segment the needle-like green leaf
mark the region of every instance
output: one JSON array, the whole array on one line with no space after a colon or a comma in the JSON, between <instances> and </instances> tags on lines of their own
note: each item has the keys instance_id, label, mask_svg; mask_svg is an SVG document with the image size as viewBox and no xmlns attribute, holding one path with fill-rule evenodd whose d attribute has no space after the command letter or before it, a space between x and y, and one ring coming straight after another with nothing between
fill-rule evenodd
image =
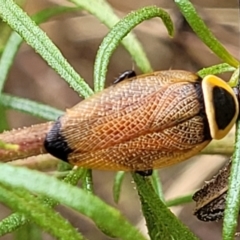
<instances>
[{"instance_id":1,"label":"needle-like green leaf","mask_svg":"<svg viewBox=\"0 0 240 240\"><path fill-rule=\"evenodd\" d=\"M126 240L145 240L145 239L136 228L131 225L121 214L120 212L115 209L111 207L95 196L91 194L86 194L86 191L62 182L52 177L47 176L41 173L23 168L16 167L5 164L0 164L0 172L2 173L0 176L0 183L11 186L12 187L23 188L34 193L44 195L49 197L78 211L92 219L95 223L107 232L116 237ZM106 221L106 219L111 219L110 221Z\"/></svg>"},{"instance_id":2,"label":"needle-like green leaf","mask_svg":"<svg viewBox=\"0 0 240 240\"><path fill-rule=\"evenodd\" d=\"M11 0L0 0L0 17L10 25L12 29L18 33L24 40L38 52L41 56L61 77L66 80L73 89L80 94L85 97L87 97L93 93L92 89L86 83L73 68L62 55L58 48L57 48L47 36L46 33L41 30L20 7Z\"/></svg>"},{"instance_id":3,"label":"needle-like green leaf","mask_svg":"<svg viewBox=\"0 0 240 240\"><path fill-rule=\"evenodd\" d=\"M153 188L149 179L141 176L135 173L136 174L132 174L134 181L135 181L142 206L142 210L145 217L147 226L150 237L155 240L170 240L174 239L181 240L198 240L191 231L173 215L167 207L160 199Z\"/></svg>"},{"instance_id":4,"label":"needle-like green leaf","mask_svg":"<svg viewBox=\"0 0 240 240\"><path fill-rule=\"evenodd\" d=\"M216 38L205 24L196 11L192 3L188 0L174 0L183 15L191 27L192 29L203 42L221 59L226 63L236 68L238 67L239 63L239 61L230 54L225 48Z\"/></svg>"},{"instance_id":5,"label":"needle-like green leaf","mask_svg":"<svg viewBox=\"0 0 240 240\"><path fill-rule=\"evenodd\" d=\"M230 240L234 239L234 235L236 231L237 224L237 220L239 215L240 203L240 173L239 175L240 169L240 121L238 121L237 124L236 137L234 151L232 158L232 166L229 181L228 191L227 195L225 213L224 211L223 230L223 240Z\"/></svg>"},{"instance_id":6,"label":"needle-like green leaf","mask_svg":"<svg viewBox=\"0 0 240 240\"><path fill-rule=\"evenodd\" d=\"M22 212L43 229L48 232L56 238L60 240L82 240L84 239L70 223L60 216L60 215L50 208L42 204L35 196L31 194L27 191L21 188L14 187L7 184L0 184L0 201L4 203L14 210L17 211Z\"/></svg>"},{"instance_id":7,"label":"needle-like green leaf","mask_svg":"<svg viewBox=\"0 0 240 240\"><path fill-rule=\"evenodd\" d=\"M236 70L236 68L231 66L230 65L226 63L221 63L223 64L214 65L210 67L201 69L201 70L197 72L198 75L203 78L204 77L210 74L216 75L214 74L220 74L226 72L232 72Z\"/></svg>"},{"instance_id":8,"label":"needle-like green leaf","mask_svg":"<svg viewBox=\"0 0 240 240\"><path fill-rule=\"evenodd\" d=\"M64 112L55 108L36 102L30 100L9 95L10 94L4 94L0 95L0 104L5 107L21 111L32 115L38 117L48 120L55 120L64 113Z\"/></svg>"},{"instance_id":9,"label":"needle-like green leaf","mask_svg":"<svg viewBox=\"0 0 240 240\"><path fill-rule=\"evenodd\" d=\"M94 69L94 90L99 91L104 88L106 76L107 68L110 58L114 51L117 47L122 39L136 26L145 20L151 19L152 18L157 17L161 18L168 31L169 35L172 36L173 34L173 24L171 19L168 13L164 11L164 10L154 6L146 7L130 13L124 18L115 25L104 39L101 44L98 51L95 62Z\"/></svg>"},{"instance_id":10,"label":"needle-like green leaf","mask_svg":"<svg viewBox=\"0 0 240 240\"><path fill-rule=\"evenodd\" d=\"M116 14L113 9L107 1L103 0L68 0L71 2L84 9L93 15L97 18L106 26L110 29L118 22L120 21L120 19ZM130 53L131 57L136 64L139 68L141 70L144 72L151 72L152 70L150 63L147 57L141 44L133 33L129 33L123 40L122 42L121 42L128 52Z\"/></svg>"}]
</instances>

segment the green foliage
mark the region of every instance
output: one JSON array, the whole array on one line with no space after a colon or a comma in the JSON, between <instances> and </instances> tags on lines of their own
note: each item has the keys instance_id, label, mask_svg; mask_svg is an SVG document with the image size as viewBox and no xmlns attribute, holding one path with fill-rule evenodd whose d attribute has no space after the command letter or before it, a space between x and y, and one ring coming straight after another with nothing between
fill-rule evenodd
<instances>
[{"instance_id":1,"label":"green foliage","mask_svg":"<svg viewBox=\"0 0 240 240\"><path fill-rule=\"evenodd\" d=\"M14 167L7 164L0 164L0 170L4 174L1 174L0 181L4 187L10 189L15 188L11 192L11 199L5 196L10 196L10 193L4 189L4 193L0 198L6 204L24 213L46 231L51 233L59 239L74 239L75 233L69 229L67 238L56 235L59 230L59 226L55 225L55 220L61 225L60 215L58 220L56 214L52 217L57 219L50 221L45 227L44 221L51 216L49 206L47 211L46 207L42 205L41 212L47 216L45 217L39 217L37 223L35 213L38 215L38 209L28 212L28 209L23 208L24 201L20 199L26 195L30 205L31 201L30 194L27 195L27 191L49 197L55 201L59 202L76 210L92 219L96 224L98 226L104 229L112 235L124 239L135 239L144 240L145 238L124 218L120 212L105 203L94 195L76 187L60 181L53 177L50 177L36 171L31 171L27 169ZM34 198L38 207L41 201ZM22 203L18 204L17 200L18 200ZM109 221L105 220L107 219L112 219ZM2 195L2 188L0 185ZM122 226L120 228L115 226Z\"/></svg>"},{"instance_id":2,"label":"green foliage","mask_svg":"<svg viewBox=\"0 0 240 240\"><path fill-rule=\"evenodd\" d=\"M66 12L82 9L91 13L112 30L104 39L100 47L96 58L94 72L94 90L98 91L103 89L109 60L113 52L120 43L127 49L139 68L144 72L151 72L151 67L141 46L134 35L130 31L137 25L143 21L155 17L160 17L167 29L171 37L173 33L173 26L170 16L160 8L154 7L146 7L131 13L120 21L108 4L102 0L96 0L93 5L91 1L71 0L77 8L57 7L45 10L32 17L34 21L18 6L11 0L0 0L0 17L15 31L11 35L4 49L0 63L0 104L6 108L16 109L49 120L55 120L62 112L49 106L2 93L3 88L7 75L17 51L23 39L39 53L46 62L76 91L82 96L87 97L91 95L93 91L69 64L58 49L40 28L36 25L47 20L51 17ZM53 207L60 203L65 205L77 211L91 219L105 234L123 239L136 240L146 239L119 211L108 205L93 194L93 187L91 171L83 169L74 169L70 171L63 181L50 177L38 172L4 164L0 164L0 200L16 212L0 222L0 236L33 223L56 238L61 239L85 239L82 235L65 219L53 210ZM145 178L135 174L132 175L136 184L150 238L160 240L182 239L193 240L198 239L166 207L191 201L189 196L182 197L165 203L162 193L160 181L156 172L154 172L152 179ZM222 64L199 71L199 75L202 76L230 71L235 71L239 64L237 60L231 56L212 34L202 21L188 0L175 0L175 1L193 29L207 46L225 62ZM231 178L227 209L224 224L224 240L232 239L236 226L236 220L239 209L240 190L239 163L239 136L240 128L238 128L235 154L233 158L233 172ZM113 193L115 201L119 199L124 173L120 172L116 176ZM81 178L82 182L82 189L75 186Z\"/></svg>"},{"instance_id":3,"label":"green foliage","mask_svg":"<svg viewBox=\"0 0 240 240\"><path fill-rule=\"evenodd\" d=\"M171 212L166 206L156 193L149 179L139 176L139 174L133 174L133 178L137 186L139 196L141 200L142 206L142 210L145 217L150 237L155 240L159 239L170 240L174 239L183 240L196 240L197 238L189 231L187 227L182 224Z\"/></svg>"},{"instance_id":4,"label":"green foliage","mask_svg":"<svg viewBox=\"0 0 240 240\"><path fill-rule=\"evenodd\" d=\"M56 120L59 116L63 114L63 112L59 110L49 106L26 99L21 98L7 94L2 93L0 98L0 102L3 107L8 107L6 108L18 110L23 112L28 113L34 116L48 120Z\"/></svg>"},{"instance_id":5,"label":"green foliage","mask_svg":"<svg viewBox=\"0 0 240 240\"><path fill-rule=\"evenodd\" d=\"M102 90L104 87L106 77L107 67L111 55L118 45L118 44L132 29L143 21L155 17L161 18L167 29L170 36L174 35L173 34L173 25L170 17L164 10L154 7L146 7L134 12L128 14L125 18L118 22L105 38L99 48L96 58L94 69L94 87L96 92ZM135 52L134 58L141 62L141 56L140 52ZM143 66L142 70L147 69L147 66Z\"/></svg>"},{"instance_id":6,"label":"green foliage","mask_svg":"<svg viewBox=\"0 0 240 240\"><path fill-rule=\"evenodd\" d=\"M121 171L117 172L114 179L113 190L113 196L115 203L118 203L120 196L122 183L125 176L125 172L124 171Z\"/></svg>"},{"instance_id":7,"label":"green foliage","mask_svg":"<svg viewBox=\"0 0 240 240\"><path fill-rule=\"evenodd\" d=\"M221 59L226 63L236 68L239 66L239 61L232 56L221 44L212 33L208 28L203 21L198 15L195 9L189 0L175 0L175 2L178 6L181 12L184 16L193 30L204 43Z\"/></svg>"},{"instance_id":8,"label":"green foliage","mask_svg":"<svg viewBox=\"0 0 240 240\"><path fill-rule=\"evenodd\" d=\"M208 75L211 74L218 74L226 72L231 72L235 71L236 68L233 67L226 63L222 63L222 64L215 65L207 68L204 68L199 71L198 70L198 75L203 78Z\"/></svg>"},{"instance_id":9,"label":"green foliage","mask_svg":"<svg viewBox=\"0 0 240 240\"><path fill-rule=\"evenodd\" d=\"M92 1L76 0L68 0L71 2L84 9L93 15L106 26L110 29L111 29L115 26L114 25L118 23L120 19L119 18L114 12L114 11L110 5L104 0L98 0L94 1L94 5ZM144 51L141 44L137 39L133 33L129 33L121 42L125 48L130 54L132 58L135 62L138 67L144 72L150 72L153 70L152 69ZM122 35L129 27L120 30L118 34ZM95 68L98 61L98 58L96 58L96 59ZM94 74L100 74L95 71ZM95 80L99 78L95 77L94 76ZM102 79L103 82L106 79Z\"/></svg>"},{"instance_id":10,"label":"green foliage","mask_svg":"<svg viewBox=\"0 0 240 240\"><path fill-rule=\"evenodd\" d=\"M223 239L225 240L229 240L234 239L235 231L236 233L238 214L239 216L240 204L240 173L239 175L240 167L240 121L238 121L237 124L236 136L236 140L234 148L234 152L232 158L232 169L229 181L229 187L227 199L226 203L226 207L224 215L223 232Z\"/></svg>"}]
</instances>

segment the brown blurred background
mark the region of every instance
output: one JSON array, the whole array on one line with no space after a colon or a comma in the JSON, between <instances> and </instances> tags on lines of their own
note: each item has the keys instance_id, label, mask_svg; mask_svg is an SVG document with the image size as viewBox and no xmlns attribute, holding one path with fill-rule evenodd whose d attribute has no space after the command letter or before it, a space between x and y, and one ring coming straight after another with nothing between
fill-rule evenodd
<instances>
[{"instance_id":1,"label":"brown blurred background","mask_svg":"<svg viewBox=\"0 0 240 240\"><path fill-rule=\"evenodd\" d=\"M134 31L141 42L149 58L154 70L169 69L182 69L195 72L204 67L219 63L221 61L205 47L191 31L172 1L166 0L159 0L125 1L111 0L109 2L121 17L132 10L149 5L156 5L167 9L170 13L175 25L175 35L173 39L168 38L165 28L159 19L154 19L143 23ZM11 69L5 88L5 92L45 103L63 110L74 105L81 100L78 96L29 46L23 43ZM62 15L41 25L42 27L72 65L92 87L93 64L98 47L107 32L107 28L94 17L85 12L74 13ZM204 155L170 168L159 170L163 185L166 199L192 192L198 188L217 171L227 158L219 155L210 156ZM193 2L209 27L223 44L235 57L239 57L239 21L238 2L234 0L200 0L194 0ZM118 208L130 221L136 225L146 234L145 222L142 216L138 198L130 174L125 178L119 205L113 204L112 189L114 173L110 172L93 171L94 181L96 194L107 202ZM194 204L172 208L173 212L202 240L220 240L222 223L204 223L199 221L192 215ZM94 240L106 240L110 239L99 231L90 221L71 210L62 207L58 207L64 216L89 239ZM107 81L109 85L119 73L130 68L135 65L128 53L120 45L111 59ZM26 126L40 122L40 120L9 109L8 116L10 127L17 127ZM50 6L68 3L60 0L46 0L38 1L28 0L25 9L30 15ZM3 206L0 211L1 219L11 212ZM10 234L0 239L13 239ZM50 235L44 234L44 239L52 239ZM227 78L228 74L223 76ZM136 71L140 73L136 67Z\"/></svg>"}]
</instances>

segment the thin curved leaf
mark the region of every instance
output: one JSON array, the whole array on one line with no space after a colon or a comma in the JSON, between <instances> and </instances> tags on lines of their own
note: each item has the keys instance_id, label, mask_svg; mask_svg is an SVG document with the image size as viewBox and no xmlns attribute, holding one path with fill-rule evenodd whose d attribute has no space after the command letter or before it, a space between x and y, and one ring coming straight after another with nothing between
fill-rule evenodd
<instances>
[{"instance_id":1,"label":"thin curved leaf","mask_svg":"<svg viewBox=\"0 0 240 240\"><path fill-rule=\"evenodd\" d=\"M189 203L193 201L192 196L194 195L192 194L187 194L189 195L180 196L173 199L167 200L166 202L166 206L170 207L180 205Z\"/></svg>"},{"instance_id":2,"label":"thin curved leaf","mask_svg":"<svg viewBox=\"0 0 240 240\"><path fill-rule=\"evenodd\" d=\"M0 73L1 71L0 80L0 92L2 92L3 86L10 68L13 62L13 60L23 40L16 32L13 32L10 36L5 47L4 48L0 61ZM41 23L46 21L52 17L62 13L66 13L66 12L79 10L79 8L74 8L64 7L60 6L62 7L55 7L47 9L45 9L32 16L32 18L36 23L37 24L41 24Z\"/></svg>"},{"instance_id":3,"label":"thin curved leaf","mask_svg":"<svg viewBox=\"0 0 240 240\"><path fill-rule=\"evenodd\" d=\"M93 220L97 225L104 229L109 233L114 236L118 237L125 240L145 240L145 238L140 234L138 230L134 227L122 216L120 212L113 208L109 206L101 200L95 196L91 194L86 194L86 191L62 182L52 177L47 176L41 173L27 169L16 167L11 166L6 164L0 164L0 183L5 184L15 187L23 188L29 191L39 194L47 196L76 210L87 216ZM109 221L105 220L109 218Z\"/></svg>"},{"instance_id":4,"label":"thin curved leaf","mask_svg":"<svg viewBox=\"0 0 240 240\"><path fill-rule=\"evenodd\" d=\"M216 74L220 74L226 72L232 72L236 70L236 68L231 66L230 65L226 63L222 63L222 64L215 65L207 68L204 68L197 72L198 75L203 78L204 77L211 74L215 75Z\"/></svg>"},{"instance_id":5,"label":"thin curved leaf","mask_svg":"<svg viewBox=\"0 0 240 240\"><path fill-rule=\"evenodd\" d=\"M67 240L78 240L76 239L82 240L83 238L69 222L53 210L51 208L47 207L40 202L36 197L25 190L3 184L0 184L0 201L4 203L9 206L13 210L21 212L25 214L38 225L46 231L58 239Z\"/></svg>"},{"instance_id":6,"label":"thin curved leaf","mask_svg":"<svg viewBox=\"0 0 240 240\"><path fill-rule=\"evenodd\" d=\"M2 236L8 233L12 232L28 223L29 223L29 218L23 214L18 212L12 214L1 221L0 222L0 236ZM80 178L82 178L85 172L85 169L79 168L75 168L65 177L63 181L67 183L72 185L76 185ZM39 200L45 205L51 208L51 207L55 207L54 206L59 203L49 198L43 197L39 197Z\"/></svg>"},{"instance_id":7,"label":"thin curved leaf","mask_svg":"<svg viewBox=\"0 0 240 240\"><path fill-rule=\"evenodd\" d=\"M238 121L237 124L236 137L233 156L232 157L232 164L230 176L229 181L227 197L226 202L226 206L224 214L223 227L223 240L230 240L234 239L234 235L236 231L238 215L239 215L240 205L240 173L239 175L240 169L240 121Z\"/></svg>"},{"instance_id":8,"label":"thin curved leaf","mask_svg":"<svg viewBox=\"0 0 240 240\"><path fill-rule=\"evenodd\" d=\"M236 68L238 67L239 63L239 61L232 56L216 38L205 24L201 18L199 16L191 2L188 0L174 0L177 5L187 21L193 30L197 35L214 53L221 59L226 63Z\"/></svg>"},{"instance_id":9,"label":"thin curved leaf","mask_svg":"<svg viewBox=\"0 0 240 240\"><path fill-rule=\"evenodd\" d=\"M103 0L68 0L71 2L84 9L90 13L95 16L105 25L110 29L119 21L120 21L120 18L114 13L113 8L109 5L107 1ZM140 42L138 41L136 37L133 33L129 33L123 40L122 43L123 45L130 54L132 58L135 62L138 67L144 72L151 72L152 70L149 60L148 60Z\"/></svg>"},{"instance_id":10,"label":"thin curved leaf","mask_svg":"<svg viewBox=\"0 0 240 240\"><path fill-rule=\"evenodd\" d=\"M7 94L1 94L0 97L0 104L5 107L21 111L32 115L38 117L48 120L55 120L64 113L64 112L55 108L36 102L32 101L28 99L21 98Z\"/></svg>"},{"instance_id":11,"label":"thin curved leaf","mask_svg":"<svg viewBox=\"0 0 240 240\"><path fill-rule=\"evenodd\" d=\"M113 190L113 196L115 203L118 203L120 195L122 184L123 180L125 176L125 172L124 171L120 171L118 172L117 172L114 179Z\"/></svg>"},{"instance_id":12,"label":"thin curved leaf","mask_svg":"<svg viewBox=\"0 0 240 240\"><path fill-rule=\"evenodd\" d=\"M94 91L101 91L104 87L106 77L107 67L111 56L113 52L119 44L122 39L137 25L145 20L151 19L152 18L157 17L161 18L168 31L169 35L172 36L173 34L173 24L171 19L168 13L161 9L154 6L146 7L130 13L115 25L104 39L101 44L98 51L95 62L94 67Z\"/></svg>"},{"instance_id":13,"label":"thin curved leaf","mask_svg":"<svg viewBox=\"0 0 240 240\"><path fill-rule=\"evenodd\" d=\"M85 97L87 97L93 93L92 89L88 85L79 75L67 61L62 55L59 50L46 35L30 18L20 7L11 0L0 0L0 17L9 24L11 28L15 31L31 46L39 53L42 57L62 78L66 80L73 89L80 94Z\"/></svg>"},{"instance_id":14,"label":"thin curved leaf","mask_svg":"<svg viewBox=\"0 0 240 240\"><path fill-rule=\"evenodd\" d=\"M156 193L163 202L165 201L163 192L162 188L161 181L158 174L158 170L154 170L152 175L151 178L151 182L154 189Z\"/></svg>"}]
</instances>

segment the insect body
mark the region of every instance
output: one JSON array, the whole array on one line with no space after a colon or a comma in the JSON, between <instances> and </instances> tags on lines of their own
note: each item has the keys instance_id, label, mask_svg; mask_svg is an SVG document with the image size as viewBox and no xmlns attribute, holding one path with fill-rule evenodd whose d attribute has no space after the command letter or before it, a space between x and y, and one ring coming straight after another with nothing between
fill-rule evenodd
<instances>
[{"instance_id":1,"label":"insect body","mask_svg":"<svg viewBox=\"0 0 240 240\"><path fill-rule=\"evenodd\" d=\"M208 76L202 79L190 72L172 70L174 71L161 71L138 76L122 81L83 101L67 111L65 115L59 118L47 135L44 144L47 151L53 155L74 165L107 170L141 171L168 166L187 159L201 151L211 140L223 138L230 130L235 122L238 115L238 101L232 89L222 80L214 76Z\"/></svg>"},{"instance_id":2,"label":"insect body","mask_svg":"<svg viewBox=\"0 0 240 240\"><path fill-rule=\"evenodd\" d=\"M231 164L231 160L227 165L222 168L217 175L213 177L210 181L205 182L204 186L193 195L193 199L196 203L196 210L195 208L194 214L199 220L204 221L217 221L222 219L223 217L225 206L228 188L228 181L230 174Z\"/></svg>"}]
</instances>

